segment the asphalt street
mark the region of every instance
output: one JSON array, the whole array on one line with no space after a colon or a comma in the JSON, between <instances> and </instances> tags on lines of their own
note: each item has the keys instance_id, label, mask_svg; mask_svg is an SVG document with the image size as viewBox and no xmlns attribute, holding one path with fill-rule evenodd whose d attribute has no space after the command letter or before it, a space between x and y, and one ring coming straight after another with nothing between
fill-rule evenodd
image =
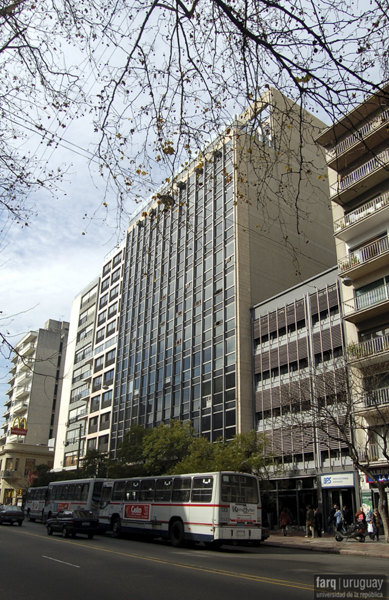
<instances>
[{"instance_id":1,"label":"asphalt street","mask_svg":"<svg viewBox=\"0 0 389 600\"><path fill-rule=\"evenodd\" d=\"M22 527L4 525L0 527L0 593L2 598L38 600L91 600L129 598L148 600L155 598L159 600L248 600L262 598L313 599L314 574L349 574L358 573L387 574L388 562L384 559L315 553L298 549L271 547L264 544L257 548L224 547L217 553L201 547L177 549L164 542L149 542L98 536L91 540L79 535L76 539L63 539L60 535L47 536L46 529L42 524L25 521Z\"/></svg>"}]
</instances>

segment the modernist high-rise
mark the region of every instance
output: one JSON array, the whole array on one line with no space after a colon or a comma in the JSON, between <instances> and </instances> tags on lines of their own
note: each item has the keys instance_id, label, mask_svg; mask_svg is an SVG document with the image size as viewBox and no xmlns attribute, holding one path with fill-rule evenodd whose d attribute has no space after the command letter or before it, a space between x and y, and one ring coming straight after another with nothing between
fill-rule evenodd
<instances>
[{"instance_id":1,"label":"modernist high-rise","mask_svg":"<svg viewBox=\"0 0 389 600\"><path fill-rule=\"evenodd\" d=\"M84 409L88 411L85 433L86 448L106 448L114 454L132 423L153 427L175 418L192 422L195 430L211 440L249 430L253 427L252 363L250 309L253 305L332 266L335 261L327 180L318 176L325 167L324 156L312 140L324 126L320 121L274 90L269 90L257 105L235 120L222 136L205 148L201 157L179 173L172 182L140 209L130 222L124 246L104 263L95 308L94 329L89 338L78 342L77 352L92 352L89 365L93 372L83 381ZM70 446L57 448L56 467L60 467ZM308 168L301 169L301 154ZM65 420L69 425L73 418L69 412ZM73 457L78 453L78 445L72 447ZM78 301L77 318L82 319Z\"/></svg>"},{"instance_id":2,"label":"modernist high-rise","mask_svg":"<svg viewBox=\"0 0 389 600\"><path fill-rule=\"evenodd\" d=\"M64 360L66 353L69 323L49 319L39 331L30 331L17 343L12 353L8 395L3 416L5 420L2 426L4 431L0 441L0 463L1 483L0 502L13 503L27 488L36 466L42 463L53 463L54 456L53 452L58 423L59 403L62 389ZM52 445L50 453L48 447L50 439Z\"/></svg>"},{"instance_id":3,"label":"modernist high-rise","mask_svg":"<svg viewBox=\"0 0 389 600\"><path fill-rule=\"evenodd\" d=\"M378 475L387 481L389 465L383 455L384 439L387 435L389 402L389 287L389 104L389 84L381 91L368 98L348 114L319 136L318 141L327 151L327 163L329 168L330 196L332 203L339 276L344 284L343 291L344 301L343 308L348 356L352 372L352 389L359 419L363 417L367 431L357 430L361 459L377 470ZM369 495L374 487L363 478L363 490Z\"/></svg>"}]
</instances>

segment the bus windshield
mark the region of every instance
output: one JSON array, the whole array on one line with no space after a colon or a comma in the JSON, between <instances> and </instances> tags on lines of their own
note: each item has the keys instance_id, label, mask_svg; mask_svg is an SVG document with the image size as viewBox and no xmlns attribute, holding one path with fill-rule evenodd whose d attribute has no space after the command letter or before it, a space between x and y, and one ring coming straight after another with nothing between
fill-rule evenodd
<instances>
[{"instance_id":1,"label":"bus windshield","mask_svg":"<svg viewBox=\"0 0 389 600\"><path fill-rule=\"evenodd\" d=\"M249 503L254 504L258 503L258 486L257 481L255 478L239 474L222 474L222 481L221 498L222 502L243 503Z\"/></svg>"}]
</instances>

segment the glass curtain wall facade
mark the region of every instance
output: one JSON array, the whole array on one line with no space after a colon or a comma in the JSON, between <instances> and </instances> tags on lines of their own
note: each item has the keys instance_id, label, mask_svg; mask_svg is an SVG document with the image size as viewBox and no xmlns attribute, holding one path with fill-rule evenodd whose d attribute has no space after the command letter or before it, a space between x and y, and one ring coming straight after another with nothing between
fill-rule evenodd
<instances>
[{"instance_id":1,"label":"glass curtain wall facade","mask_svg":"<svg viewBox=\"0 0 389 600\"><path fill-rule=\"evenodd\" d=\"M177 185L175 208L171 209L161 199L152 205L146 217L132 224L128 231L118 343L118 354L110 448L114 455L130 425L137 424L152 427L169 422L171 418L191 421L196 431L213 441L222 436L229 439L236 433L235 357L235 244L233 158L232 142L228 142Z\"/></svg>"}]
</instances>

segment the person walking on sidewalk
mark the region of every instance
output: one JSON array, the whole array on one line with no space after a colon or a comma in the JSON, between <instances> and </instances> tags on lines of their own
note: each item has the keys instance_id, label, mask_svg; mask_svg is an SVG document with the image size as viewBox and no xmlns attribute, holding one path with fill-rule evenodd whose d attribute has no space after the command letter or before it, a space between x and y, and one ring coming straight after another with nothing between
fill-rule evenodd
<instances>
[{"instance_id":1,"label":"person walking on sidewalk","mask_svg":"<svg viewBox=\"0 0 389 600\"><path fill-rule=\"evenodd\" d=\"M313 539L314 535L314 512L310 504L307 506L306 519L306 533L305 537L307 538L310 537L310 532Z\"/></svg>"},{"instance_id":2,"label":"person walking on sidewalk","mask_svg":"<svg viewBox=\"0 0 389 600\"><path fill-rule=\"evenodd\" d=\"M379 509L374 509L373 514L373 519L372 517L373 523L373 529L374 527L373 534L373 539L372 537L373 541L375 536L377 543L379 540L379 529L381 524L380 517L378 510Z\"/></svg>"},{"instance_id":3,"label":"person walking on sidewalk","mask_svg":"<svg viewBox=\"0 0 389 600\"><path fill-rule=\"evenodd\" d=\"M322 535L322 521L323 523L322 515L321 511L319 507L317 507L314 512L314 531L317 537L321 537Z\"/></svg>"},{"instance_id":4,"label":"person walking on sidewalk","mask_svg":"<svg viewBox=\"0 0 389 600\"><path fill-rule=\"evenodd\" d=\"M291 525L292 521L289 513L285 507L281 511L279 519L280 527L283 531L283 535L285 536L287 535L286 528L287 526Z\"/></svg>"}]
</instances>

